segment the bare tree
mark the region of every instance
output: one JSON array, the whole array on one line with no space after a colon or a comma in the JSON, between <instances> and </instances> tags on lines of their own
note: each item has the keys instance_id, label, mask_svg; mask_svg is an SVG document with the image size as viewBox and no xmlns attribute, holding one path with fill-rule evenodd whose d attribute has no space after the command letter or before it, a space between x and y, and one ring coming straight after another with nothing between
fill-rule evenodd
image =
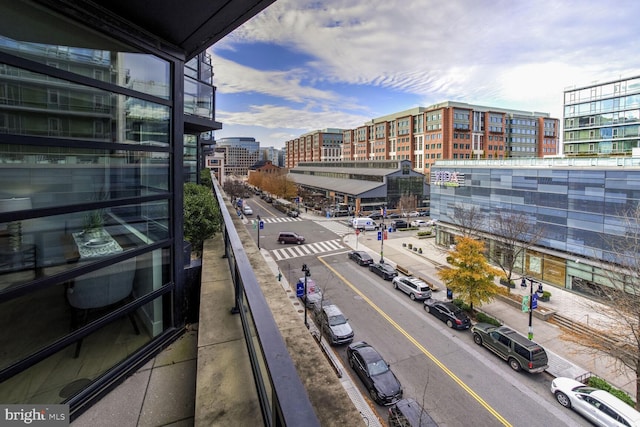
<instances>
[{"instance_id":1,"label":"bare tree","mask_svg":"<svg viewBox=\"0 0 640 427\"><path fill-rule=\"evenodd\" d=\"M536 245L540 241L544 234L544 228L535 222L535 218L522 212L500 210L491 219L490 226L492 235L491 239L495 242L495 249L488 252L490 261L499 266L504 273L507 280L510 283L515 266L524 254L526 250Z\"/></svg>"},{"instance_id":2,"label":"bare tree","mask_svg":"<svg viewBox=\"0 0 640 427\"><path fill-rule=\"evenodd\" d=\"M454 214L451 219L461 232L463 237L470 237L477 238L484 222L484 215L481 213L480 208L474 205L470 206L456 205L454 207Z\"/></svg>"},{"instance_id":3,"label":"bare tree","mask_svg":"<svg viewBox=\"0 0 640 427\"><path fill-rule=\"evenodd\" d=\"M604 354L612 358L617 371L622 374L632 373L635 377L636 398L640 397L640 206L624 212L620 217L620 223L616 229L621 230L616 237L605 239L604 245L607 261L607 283L598 285L592 284L591 289L601 302L590 301L585 303L590 311L590 326L595 329L591 334L566 334L568 339L587 347L587 352L600 356ZM640 411L640 400L634 406Z\"/></svg>"},{"instance_id":4,"label":"bare tree","mask_svg":"<svg viewBox=\"0 0 640 427\"><path fill-rule=\"evenodd\" d=\"M398 211L399 209L401 213L405 213L411 211L416 210L417 206L416 197L412 195L408 194L403 194L400 198L397 205Z\"/></svg>"}]
</instances>

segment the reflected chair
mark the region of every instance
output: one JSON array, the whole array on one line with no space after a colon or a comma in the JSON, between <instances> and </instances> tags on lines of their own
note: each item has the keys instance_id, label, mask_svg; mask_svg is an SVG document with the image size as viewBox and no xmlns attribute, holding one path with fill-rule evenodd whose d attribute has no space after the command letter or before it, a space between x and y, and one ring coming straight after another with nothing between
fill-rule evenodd
<instances>
[{"instance_id":1,"label":"reflected chair","mask_svg":"<svg viewBox=\"0 0 640 427\"><path fill-rule=\"evenodd\" d=\"M72 330L76 329L82 324L86 323L89 311L125 303L132 295L133 285L136 268L136 259L132 258L96 271L77 277L67 289L66 293L67 299L72 309ZM140 334L133 312L129 312L129 318L136 334ZM79 356L82 340L81 338L76 344L75 359ZM78 322L80 313L82 314L82 322Z\"/></svg>"}]
</instances>

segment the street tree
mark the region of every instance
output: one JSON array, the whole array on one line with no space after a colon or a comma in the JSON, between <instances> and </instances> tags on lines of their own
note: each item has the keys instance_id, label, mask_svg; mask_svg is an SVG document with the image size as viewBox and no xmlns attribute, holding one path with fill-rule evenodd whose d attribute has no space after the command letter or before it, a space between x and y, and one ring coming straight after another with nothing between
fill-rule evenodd
<instances>
[{"instance_id":1,"label":"street tree","mask_svg":"<svg viewBox=\"0 0 640 427\"><path fill-rule=\"evenodd\" d=\"M186 183L183 190L184 194L183 211L184 215L183 226L184 238L191 243L194 253L199 256L202 252L203 244L205 240L214 236L215 232L220 231L222 222L220 211L218 204L212 193L211 188L193 183Z\"/></svg>"},{"instance_id":2,"label":"street tree","mask_svg":"<svg viewBox=\"0 0 640 427\"><path fill-rule=\"evenodd\" d=\"M637 398L636 409L640 411L640 210L640 206L625 211L619 217L619 224L612 225L612 229L620 230L615 238L605 239L604 246L608 272L603 284L589 286L597 300L587 300L584 304L589 313L589 326L593 329L593 333L585 334L568 333L565 337L586 347L586 352L598 356L605 354L613 360L615 370L622 375L630 375L634 378Z\"/></svg>"},{"instance_id":3,"label":"street tree","mask_svg":"<svg viewBox=\"0 0 640 427\"><path fill-rule=\"evenodd\" d=\"M489 252L489 259L502 270L507 281L511 283L513 272L516 266L521 260L526 250L536 245L540 241L544 234L544 227L536 223L535 218L522 212L508 211L500 210L491 217L490 224L492 239L495 243L495 248Z\"/></svg>"},{"instance_id":4,"label":"street tree","mask_svg":"<svg viewBox=\"0 0 640 427\"><path fill-rule=\"evenodd\" d=\"M232 178L229 178L224 181L223 188L226 194L227 194L233 198L237 198L242 196L245 191L244 184L240 181Z\"/></svg>"},{"instance_id":5,"label":"street tree","mask_svg":"<svg viewBox=\"0 0 640 427\"><path fill-rule=\"evenodd\" d=\"M405 194L400 197L397 206L398 210L402 213L413 211L417 210L417 205L416 196L409 194Z\"/></svg>"},{"instance_id":6,"label":"street tree","mask_svg":"<svg viewBox=\"0 0 640 427\"><path fill-rule=\"evenodd\" d=\"M474 305L479 306L483 303L492 301L494 297L503 291L494 282L495 277L501 273L489 264L484 255L484 242L467 237L459 237L456 241L456 245L447 258L448 263L454 268L440 270L438 275L446 286L473 309Z\"/></svg>"},{"instance_id":7,"label":"street tree","mask_svg":"<svg viewBox=\"0 0 640 427\"><path fill-rule=\"evenodd\" d=\"M484 223L484 216L478 206L474 205L468 206L458 204L453 207L453 215L450 220L455 224L462 234L463 237L477 237Z\"/></svg>"}]
</instances>

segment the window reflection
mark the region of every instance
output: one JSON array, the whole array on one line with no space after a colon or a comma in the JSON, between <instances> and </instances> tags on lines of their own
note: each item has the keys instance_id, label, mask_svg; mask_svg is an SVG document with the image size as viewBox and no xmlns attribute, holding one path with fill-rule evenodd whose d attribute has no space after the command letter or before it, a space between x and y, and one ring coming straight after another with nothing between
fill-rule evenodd
<instances>
[{"instance_id":1,"label":"window reflection","mask_svg":"<svg viewBox=\"0 0 640 427\"><path fill-rule=\"evenodd\" d=\"M87 77L166 99L170 99L170 70L169 63L151 55L146 54L95 49L27 42L13 39L6 36L0 36L0 50L18 56Z\"/></svg>"}]
</instances>

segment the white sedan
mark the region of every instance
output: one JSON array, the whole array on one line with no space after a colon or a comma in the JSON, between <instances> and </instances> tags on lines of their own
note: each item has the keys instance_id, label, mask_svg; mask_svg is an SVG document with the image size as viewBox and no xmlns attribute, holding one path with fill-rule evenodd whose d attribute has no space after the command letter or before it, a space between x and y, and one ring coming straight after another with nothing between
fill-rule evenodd
<instances>
[{"instance_id":1,"label":"white sedan","mask_svg":"<svg viewBox=\"0 0 640 427\"><path fill-rule=\"evenodd\" d=\"M413 227L421 227L428 226L429 224L427 221L419 219L417 219L412 221L411 220L410 226Z\"/></svg>"},{"instance_id":2,"label":"white sedan","mask_svg":"<svg viewBox=\"0 0 640 427\"><path fill-rule=\"evenodd\" d=\"M640 426L640 412L638 412L631 406L606 391L590 387L578 381L571 378L558 377L553 380L550 388L556 399L561 405L567 408L572 408L597 426Z\"/></svg>"}]
</instances>

